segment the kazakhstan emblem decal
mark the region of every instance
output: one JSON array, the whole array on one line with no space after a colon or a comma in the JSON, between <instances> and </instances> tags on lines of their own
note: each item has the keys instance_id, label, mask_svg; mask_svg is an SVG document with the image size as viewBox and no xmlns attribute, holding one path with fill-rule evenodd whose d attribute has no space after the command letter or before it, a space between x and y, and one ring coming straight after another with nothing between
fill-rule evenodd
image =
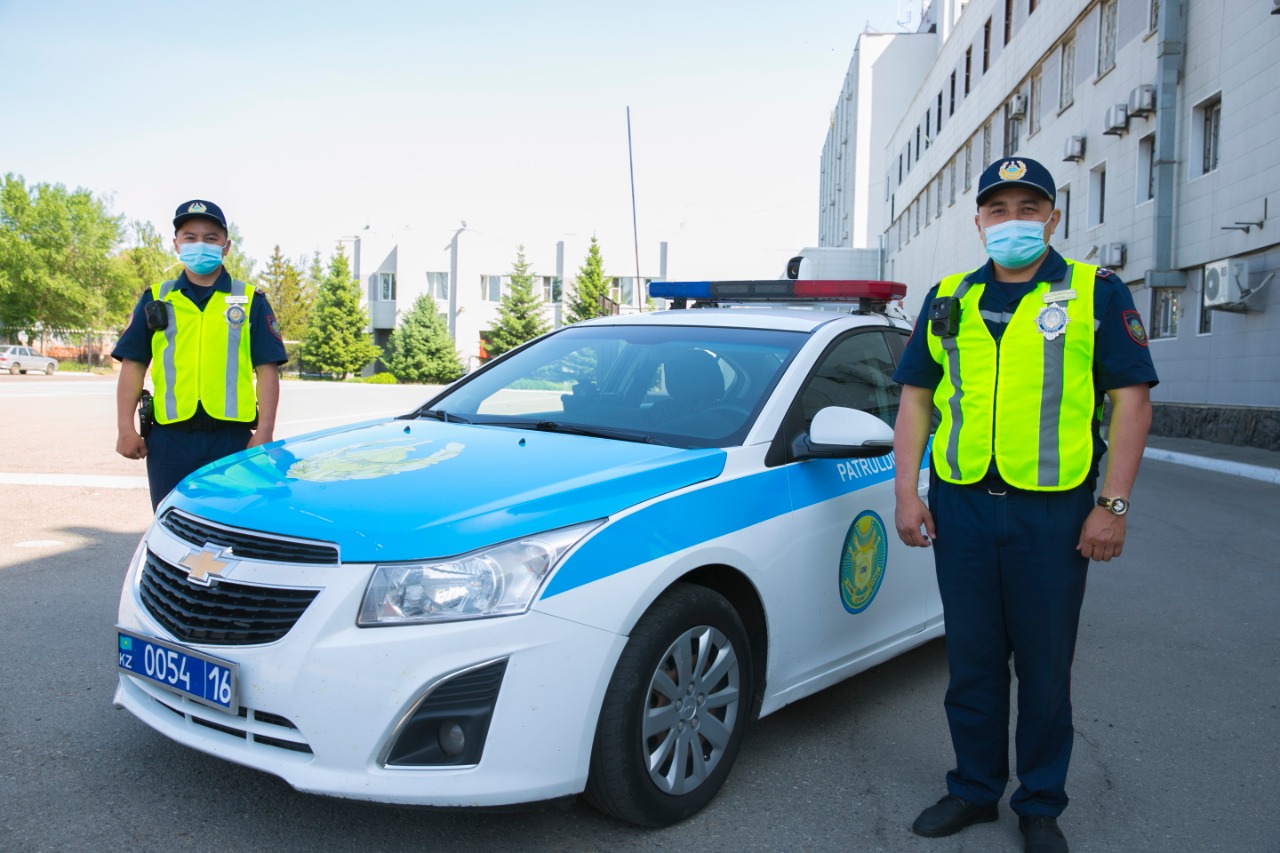
<instances>
[{"instance_id":1,"label":"kazakhstan emblem decal","mask_svg":"<svg viewBox=\"0 0 1280 853\"><path fill-rule=\"evenodd\" d=\"M839 578L840 593L843 606L850 613L859 613L868 607L880 588L886 568L888 541L884 524L879 515L869 509L856 516L845 538L840 561Z\"/></svg>"}]
</instances>

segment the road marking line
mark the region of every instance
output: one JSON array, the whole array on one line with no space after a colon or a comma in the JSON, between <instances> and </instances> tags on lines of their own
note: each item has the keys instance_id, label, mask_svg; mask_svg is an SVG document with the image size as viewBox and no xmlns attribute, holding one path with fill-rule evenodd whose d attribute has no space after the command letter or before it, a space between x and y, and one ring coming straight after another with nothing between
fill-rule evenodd
<instances>
[{"instance_id":1,"label":"road marking line","mask_svg":"<svg viewBox=\"0 0 1280 853\"><path fill-rule=\"evenodd\" d=\"M1145 458L1168 462L1258 480L1280 485L1280 469L1259 466L1148 447L1144 451Z\"/></svg>"},{"instance_id":2,"label":"road marking line","mask_svg":"<svg viewBox=\"0 0 1280 853\"><path fill-rule=\"evenodd\" d=\"M65 486L112 489L149 489L148 479L144 477L101 475L49 474L29 473L0 473L0 485L39 486Z\"/></svg>"}]
</instances>

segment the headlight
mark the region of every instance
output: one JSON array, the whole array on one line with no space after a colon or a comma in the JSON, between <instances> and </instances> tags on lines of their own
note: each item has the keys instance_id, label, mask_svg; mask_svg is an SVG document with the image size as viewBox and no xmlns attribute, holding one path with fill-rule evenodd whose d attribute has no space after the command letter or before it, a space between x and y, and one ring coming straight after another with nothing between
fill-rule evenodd
<instances>
[{"instance_id":1,"label":"headlight","mask_svg":"<svg viewBox=\"0 0 1280 853\"><path fill-rule=\"evenodd\" d=\"M525 613L545 579L567 551L602 522L593 521L525 537L442 561L376 565L365 593L357 623L360 627L452 621Z\"/></svg>"}]
</instances>

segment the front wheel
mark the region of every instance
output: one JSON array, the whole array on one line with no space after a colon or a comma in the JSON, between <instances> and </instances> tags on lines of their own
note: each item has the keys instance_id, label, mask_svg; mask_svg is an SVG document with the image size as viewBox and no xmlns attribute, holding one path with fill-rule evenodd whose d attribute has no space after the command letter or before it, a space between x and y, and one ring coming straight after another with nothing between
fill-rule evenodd
<instances>
[{"instance_id":1,"label":"front wheel","mask_svg":"<svg viewBox=\"0 0 1280 853\"><path fill-rule=\"evenodd\" d=\"M705 806L720 790L736 758L752 705L753 683L750 650L741 618L725 598L712 590L681 582L665 592L643 616L632 633L612 677L601 709L584 798L593 806L620 819L646 826L666 826L687 818Z\"/></svg>"},{"instance_id":2,"label":"front wheel","mask_svg":"<svg viewBox=\"0 0 1280 853\"><path fill-rule=\"evenodd\" d=\"M56 368L55 364L50 363L46 367L45 371L46 375L54 375Z\"/></svg>"}]
</instances>

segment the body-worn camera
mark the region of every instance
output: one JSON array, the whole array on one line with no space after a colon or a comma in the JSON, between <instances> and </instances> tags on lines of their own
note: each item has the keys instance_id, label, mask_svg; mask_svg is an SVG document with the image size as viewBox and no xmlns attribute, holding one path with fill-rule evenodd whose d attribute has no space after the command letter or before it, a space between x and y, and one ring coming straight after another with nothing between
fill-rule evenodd
<instances>
[{"instance_id":1,"label":"body-worn camera","mask_svg":"<svg viewBox=\"0 0 1280 853\"><path fill-rule=\"evenodd\" d=\"M931 333L940 338L946 338L955 337L959 330L960 314L960 300L955 297L939 297L932 301L929 311L929 328Z\"/></svg>"},{"instance_id":2,"label":"body-worn camera","mask_svg":"<svg viewBox=\"0 0 1280 853\"><path fill-rule=\"evenodd\" d=\"M139 435L144 439L148 437L151 432L155 422L154 417L154 405L152 393L144 389L141 393L138 404Z\"/></svg>"},{"instance_id":3,"label":"body-worn camera","mask_svg":"<svg viewBox=\"0 0 1280 853\"><path fill-rule=\"evenodd\" d=\"M162 302L153 301L146 304L144 311L147 328L152 331L164 330L168 327L169 318L166 305Z\"/></svg>"}]
</instances>

